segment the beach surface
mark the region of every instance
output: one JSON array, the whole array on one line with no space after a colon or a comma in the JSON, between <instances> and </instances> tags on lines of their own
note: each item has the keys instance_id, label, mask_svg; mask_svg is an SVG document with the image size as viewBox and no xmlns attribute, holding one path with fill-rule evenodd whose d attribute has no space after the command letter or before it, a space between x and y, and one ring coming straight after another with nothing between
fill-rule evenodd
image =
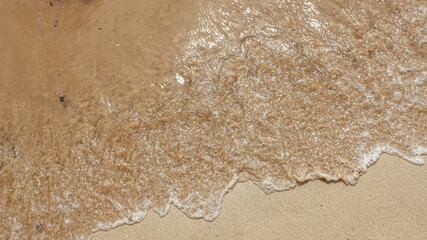
<instances>
[{"instance_id":1,"label":"beach surface","mask_svg":"<svg viewBox=\"0 0 427 240\"><path fill-rule=\"evenodd\" d=\"M426 1L328 0L293 1L285 0L147 0L139 1L65 0L37 1L25 0L20 2L0 1L0 153L0 239L86 239L94 232L93 239L420 239L426 236L426 169L423 165L427 152L427 80ZM385 155L375 164L381 153L395 154ZM131 226L116 226L137 223Z\"/></svg>"},{"instance_id":2,"label":"beach surface","mask_svg":"<svg viewBox=\"0 0 427 240\"><path fill-rule=\"evenodd\" d=\"M250 182L239 184L224 198L220 215L214 222L208 222L202 219L192 219L173 207L167 216L161 218L151 210L145 219L139 223L132 225L123 225L111 230L98 232L93 235L92 240L151 239L423 239L427 234L427 210L426 206L427 192L426 167L411 164L397 157L383 154L380 158L359 180L355 186L348 186L341 182L331 183L320 181L307 182L293 190L275 193L267 195Z\"/></svg>"}]
</instances>

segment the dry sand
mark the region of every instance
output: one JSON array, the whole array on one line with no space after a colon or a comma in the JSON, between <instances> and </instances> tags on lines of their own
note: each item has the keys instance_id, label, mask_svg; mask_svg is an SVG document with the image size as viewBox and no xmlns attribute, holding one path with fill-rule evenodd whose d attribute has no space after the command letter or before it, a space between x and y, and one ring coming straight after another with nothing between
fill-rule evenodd
<instances>
[{"instance_id":1,"label":"dry sand","mask_svg":"<svg viewBox=\"0 0 427 240\"><path fill-rule=\"evenodd\" d=\"M427 192L426 167L414 165L397 157L383 154L376 164L369 168L367 173L363 175L355 186L348 186L342 183L328 183L320 181L309 182L300 186L293 190L267 195L250 182L239 184L224 198L221 213L215 221L207 222L201 219L195 220L189 218L174 207L166 217L161 218L151 210L145 220L137 224L121 226L110 231L94 233L93 240L145 239L424 239L427 234L427 210L426 206Z\"/></svg>"}]
</instances>

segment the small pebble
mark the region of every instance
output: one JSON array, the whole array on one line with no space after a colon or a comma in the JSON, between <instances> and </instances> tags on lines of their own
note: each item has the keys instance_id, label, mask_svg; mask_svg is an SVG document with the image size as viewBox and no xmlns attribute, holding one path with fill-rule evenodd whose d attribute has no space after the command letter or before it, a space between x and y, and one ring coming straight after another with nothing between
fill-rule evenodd
<instances>
[{"instance_id":1,"label":"small pebble","mask_svg":"<svg viewBox=\"0 0 427 240\"><path fill-rule=\"evenodd\" d=\"M42 224L38 223L37 224L36 222L35 227L38 231L43 231L44 229Z\"/></svg>"}]
</instances>

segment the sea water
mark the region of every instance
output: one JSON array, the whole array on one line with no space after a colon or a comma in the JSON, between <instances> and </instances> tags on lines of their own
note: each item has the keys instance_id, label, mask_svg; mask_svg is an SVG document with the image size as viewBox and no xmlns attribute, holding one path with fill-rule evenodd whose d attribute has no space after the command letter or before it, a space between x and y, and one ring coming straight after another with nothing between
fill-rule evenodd
<instances>
[{"instance_id":1,"label":"sea water","mask_svg":"<svg viewBox=\"0 0 427 240\"><path fill-rule=\"evenodd\" d=\"M89 237L92 232L142 220L149 209L166 216L172 203L190 217L213 220L218 216L223 196L237 183L250 180L267 193L291 189L302 182L319 179L355 184L360 176L384 152L397 155L415 164L422 164L427 145L427 76L426 1L360 1L316 0L304 1L274 0L260 1L244 0L156 1L52 1L2 2L0 22L0 203L0 239L76 239Z\"/></svg>"}]
</instances>

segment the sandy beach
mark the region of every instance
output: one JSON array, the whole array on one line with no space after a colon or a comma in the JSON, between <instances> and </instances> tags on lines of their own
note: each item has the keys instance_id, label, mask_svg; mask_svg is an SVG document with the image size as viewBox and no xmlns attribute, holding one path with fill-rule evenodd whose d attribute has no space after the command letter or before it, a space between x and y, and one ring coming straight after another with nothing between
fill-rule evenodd
<instances>
[{"instance_id":1,"label":"sandy beach","mask_svg":"<svg viewBox=\"0 0 427 240\"><path fill-rule=\"evenodd\" d=\"M426 1L328 0L291 1L283 0L145 0L139 1L67 0L35 1L25 0L20 2L0 1L0 153L0 239L87 239L93 231L111 229L93 234L92 239L410 239L424 239L427 234L427 190L426 167L418 165L427 159L427 43L425 39L427 8ZM382 152L396 156L384 155L372 166Z\"/></svg>"},{"instance_id":2,"label":"sandy beach","mask_svg":"<svg viewBox=\"0 0 427 240\"><path fill-rule=\"evenodd\" d=\"M426 167L414 165L394 156L383 154L377 162L363 175L355 186L349 186L342 183L330 183L319 181L309 182L300 186L293 190L266 195L251 182L236 185L235 189L225 196L219 217L214 222L207 222L202 219L195 220L189 218L174 207L165 218L161 218L151 210L147 216L142 222L132 225L124 225L108 231L97 232L93 236L92 240L151 239L421 239L427 235L427 210L426 206L427 192Z\"/></svg>"}]
</instances>

